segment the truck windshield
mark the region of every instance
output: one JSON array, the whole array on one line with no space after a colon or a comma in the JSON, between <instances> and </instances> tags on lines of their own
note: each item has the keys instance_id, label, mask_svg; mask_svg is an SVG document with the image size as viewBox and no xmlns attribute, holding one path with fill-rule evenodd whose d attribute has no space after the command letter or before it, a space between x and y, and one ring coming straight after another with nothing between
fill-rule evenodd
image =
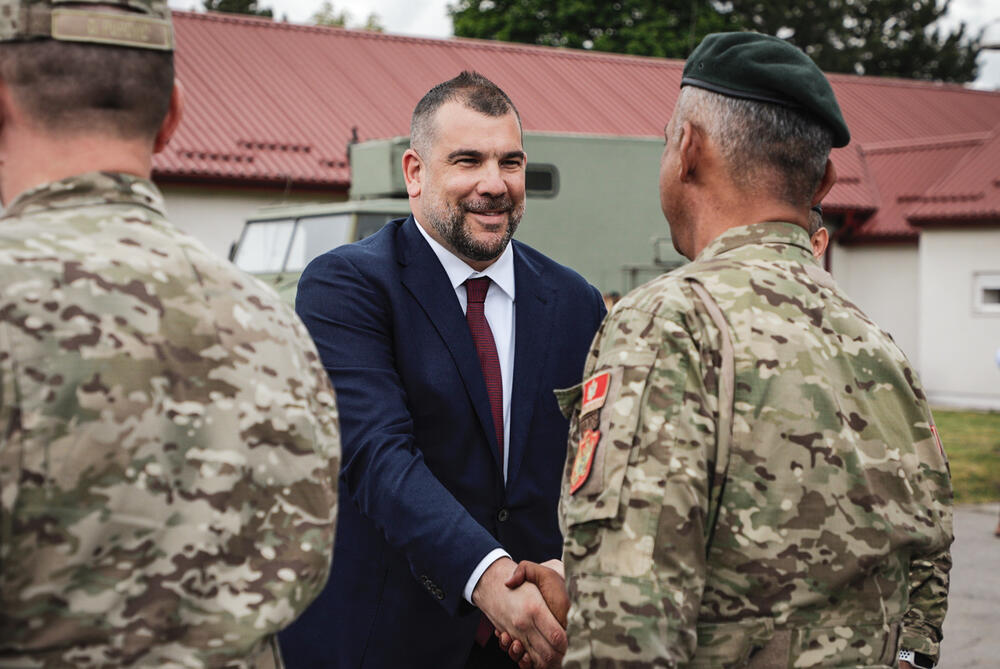
<instances>
[{"instance_id":1,"label":"truck windshield","mask_svg":"<svg viewBox=\"0 0 1000 669\"><path fill-rule=\"evenodd\" d=\"M351 214L336 214L334 215L317 216L299 219L298 223L284 269L293 272L302 271L310 261L319 255L335 247L354 241L352 237Z\"/></svg>"},{"instance_id":2,"label":"truck windshield","mask_svg":"<svg viewBox=\"0 0 1000 669\"><path fill-rule=\"evenodd\" d=\"M290 219L248 222L233 262L243 270L252 273L300 272L315 257L335 247L351 241L351 217L348 213Z\"/></svg>"},{"instance_id":3,"label":"truck windshield","mask_svg":"<svg viewBox=\"0 0 1000 669\"><path fill-rule=\"evenodd\" d=\"M281 272L295 225L295 219L248 222L233 262L240 268L249 273L266 273Z\"/></svg>"}]
</instances>

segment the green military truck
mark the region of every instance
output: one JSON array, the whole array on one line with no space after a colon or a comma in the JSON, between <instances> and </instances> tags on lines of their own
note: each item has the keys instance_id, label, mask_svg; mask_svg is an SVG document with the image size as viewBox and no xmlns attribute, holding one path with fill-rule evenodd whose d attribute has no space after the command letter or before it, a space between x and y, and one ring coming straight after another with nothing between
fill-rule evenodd
<instances>
[{"instance_id":1,"label":"green military truck","mask_svg":"<svg viewBox=\"0 0 1000 669\"><path fill-rule=\"evenodd\" d=\"M659 203L657 174L663 140L529 132L523 137L528 160L526 176L526 212L515 237L577 271L604 292L623 293L682 263L684 259L673 249ZM406 137L360 143L351 148L352 183L349 201L326 204L272 206L260 210L247 221L232 257L237 266L272 283L286 299L293 299L298 276L311 259L332 248L368 237L388 221L410 214L400 160L409 143Z\"/></svg>"}]
</instances>

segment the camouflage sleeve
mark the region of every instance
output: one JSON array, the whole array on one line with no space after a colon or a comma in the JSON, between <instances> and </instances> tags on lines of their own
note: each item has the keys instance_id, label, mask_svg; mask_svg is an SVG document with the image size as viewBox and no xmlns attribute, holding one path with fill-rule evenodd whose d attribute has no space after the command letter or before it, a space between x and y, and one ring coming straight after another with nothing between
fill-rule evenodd
<instances>
[{"instance_id":1,"label":"camouflage sleeve","mask_svg":"<svg viewBox=\"0 0 1000 669\"><path fill-rule=\"evenodd\" d=\"M938 659L943 623L947 610L947 601L951 565L950 544L953 539L952 514L952 492L948 464L929 410L925 409L934 438L918 443L915 447L932 507L930 517L937 519L941 526L941 532L949 545L942 549L923 552L918 550L911 556L909 575L909 606L904 615L900 647L929 655Z\"/></svg>"},{"instance_id":2,"label":"camouflage sleeve","mask_svg":"<svg viewBox=\"0 0 1000 669\"><path fill-rule=\"evenodd\" d=\"M565 534L564 561L572 606L568 626L569 647L564 666L676 666L691 658L697 645L695 626L705 581L705 523L708 501L707 481L710 457L714 457L715 425L702 357L683 312L671 319L627 307L615 310L602 327L587 366L581 408L576 411L571 425L569 458L560 507L560 521ZM599 387L607 373L607 399L595 409L592 381ZM597 433L593 458L587 463L588 439Z\"/></svg>"},{"instance_id":3,"label":"camouflage sleeve","mask_svg":"<svg viewBox=\"0 0 1000 669\"><path fill-rule=\"evenodd\" d=\"M928 556L914 556L911 560L909 577L910 597L910 605L904 616L900 647L929 655L935 658L939 657L939 647L942 636L942 627L947 608L947 600L950 568L952 563L949 548Z\"/></svg>"}]
</instances>

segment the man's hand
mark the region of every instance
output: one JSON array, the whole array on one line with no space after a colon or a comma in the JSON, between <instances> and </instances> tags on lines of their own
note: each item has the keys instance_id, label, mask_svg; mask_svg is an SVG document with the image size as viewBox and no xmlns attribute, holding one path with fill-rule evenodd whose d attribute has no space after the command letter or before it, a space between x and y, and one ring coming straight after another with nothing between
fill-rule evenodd
<instances>
[{"instance_id":1,"label":"man's hand","mask_svg":"<svg viewBox=\"0 0 1000 669\"><path fill-rule=\"evenodd\" d=\"M559 667L567 646L565 631L550 611L542 594L533 582L522 582L519 587L511 588L504 584L514 576L515 566L512 560L505 557L497 560L484 572L472 593L473 603L484 612L501 635L505 633L512 639L516 639L523 648L517 660L523 669L533 666L539 669ZM542 570L540 565L533 566Z\"/></svg>"},{"instance_id":2,"label":"man's hand","mask_svg":"<svg viewBox=\"0 0 1000 669\"><path fill-rule=\"evenodd\" d=\"M540 565L530 561L521 561L505 585L509 588L517 588L527 582L535 585L539 590L546 604L560 625L565 629L569 605L563 574L563 567L560 560L554 559ZM518 663L521 669L529 669L532 665L522 643L503 631L496 629L500 647L506 651L511 658Z\"/></svg>"},{"instance_id":3,"label":"man's hand","mask_svg":"<svg viewBox=\"0 0 1000 669\"><path fill-rule=\"evenodd\" d=\"M505 584L509 588L516 588L525 582L533 583L539 590L552 614L564 629L566 628L569 602L562 570L562 564L560 560L553 560L540 564L525 560L520 562L512 575Z\"/></svg>"}]
</instances>

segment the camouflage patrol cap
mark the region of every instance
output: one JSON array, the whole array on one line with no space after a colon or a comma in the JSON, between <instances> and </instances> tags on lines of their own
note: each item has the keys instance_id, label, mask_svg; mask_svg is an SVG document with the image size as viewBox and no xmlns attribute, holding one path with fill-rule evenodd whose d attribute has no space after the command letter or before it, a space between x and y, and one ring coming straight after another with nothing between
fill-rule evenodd
<instances>
[{"instance_id":1,"label":"camouflage patrol cap","mask_svg":"<svg viewBox=\"0 0 1000 669\"><path fill-rule=\"evenodd\" d=\"M722 95L776 104L803 111L829 127L833 133L833 147L842 147L849 143L850 135L831 86L825 75L804 52L784 40L771 36L751 32L709 33L690 55L683 70L681 86L690 85L706 89Z\"/></svg>"},{"instance_id":2,"label":"camouflage patrol cap","mask_svg":"<svg viewBox=\"0 0 1000 669\"><path fill-rule=\"evenodd\" d=\"M49 39L168 51L173 49L173 32L167 0L0 0L0 42L25 41L39 39Z\"/></svg>"}]
</instances>

